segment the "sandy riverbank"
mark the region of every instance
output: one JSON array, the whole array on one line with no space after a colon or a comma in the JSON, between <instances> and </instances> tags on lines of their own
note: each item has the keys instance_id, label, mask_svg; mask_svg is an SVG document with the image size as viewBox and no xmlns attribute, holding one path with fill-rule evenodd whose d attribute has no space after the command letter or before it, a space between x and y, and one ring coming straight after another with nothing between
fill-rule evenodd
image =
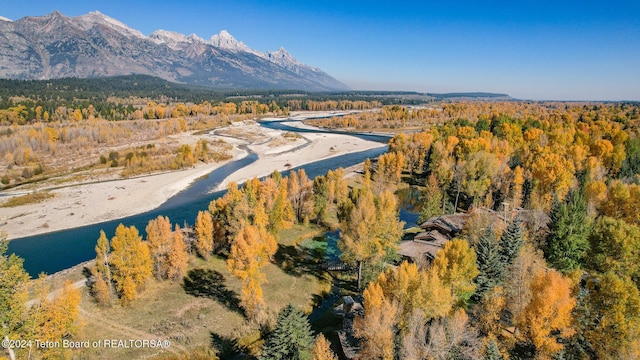
<instances>
[{"instance_id":1,"label":"sandy riverbank","mask_svg":"<svg viewBox=\"0 0 640 360\"><path fill-rule=\"evenodd\" d=\"M143 176L130 179L108 179L102 182L82 183L73 184L53 190L54 197L42 203L25 205L11 208L0 208L0 230L6 231L10 239L45 233L117 219L148 211L158 207L169 198L187 187L196 179L225 164L225 163L200 164L196 167L186 170ZM234 159L238 159L248 154L239 146L245 146L258 155L259 159L250 165L230 175L218 188L224 188L229 181L235 181L239 183L251 178L265 176L276 170L282 171L311 162L356 151L361 151L382 146L380 143L362 140L348 135L303 133L298 137L285 138L282 131L266 129L254 122L249 121L234 124L226 128L218 129L206 137L212 140L220 138L234 145ZM16 189L14 193L24 193L24 190ZM303 126L300 122L289 125Z\"/></svg>"},{"instance_id":2,"label":"sandy riverbank","mask_svg":"<svg viewBox=\"0 0 640 360\"><path fill-rule=\"evenodd\" d=\"M383 146L379 143L360 139L352 136L328 133L299 133L306 143L300 141L290 144L288 148L282 148L276 149L270 148L268 143L259 143L247 144L248 148L260 156L258 160L230 175L218 186L218 190L226 188L227 184L232 181L241 183L254 177L260 177L267 176L275 170L283 171L316 161L353 152L362 151ZM293 127L311 128L301 123L290 122L283 123ZM265 130L256 124L252 126ZM269 130L269 132L279 132L276 130Z\"/></svg>"},{"instance_id":3,"label":"sandy riverbank","mask_svg":"<svg viewBox=\"0 0 640 360\"><path fill-rule=\"evenodd\" d=\"M169 198L185 188L194 180L225 164L219 163L203 164L191 169L127 179L123 179L89 184L79 184L53 190L54 197L42 203L25 205L11 208L0 208L0 228L6 232L11 239L82 226L125 217L151 210L159 206Z\"/></svg>"}]
</instances>

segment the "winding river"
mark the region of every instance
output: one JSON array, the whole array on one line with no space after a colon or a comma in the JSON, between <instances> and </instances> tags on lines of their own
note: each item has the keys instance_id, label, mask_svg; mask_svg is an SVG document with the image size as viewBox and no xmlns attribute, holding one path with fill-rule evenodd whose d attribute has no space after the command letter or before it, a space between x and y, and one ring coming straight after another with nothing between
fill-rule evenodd
<instances>
[{"instance_id":1,"label":"winding river","mask_svg":"<svg viewBox=\"0 0 640 360\"><path fill-rule=\"evenodd\" d=\"M9 244L8 253L14 253L24 259L24 268L34 278L41 272L50 274L68 268L95 257L95 245L100 230L104 230L109 238L113 235L117 226L121 223L127 226L134 225L143 233L148 221L160 215L168 216L172 222L182 225L194 223L198 211L206 209L211 201L223 195L227 191L208 192L224 180L227 176L257 160L257 154L251 154L246 157L229 163L211 172L208 176L197 180L186 189L171 198L154 210L132 216L95 224L12 240ZM387 151L387 146L346 154L306 164L294 169L304 169L310 178L325 174L329 171L341 167L345 168L362 162L367 158L374 158ZM280 121L259 122L263 127L295 132L334 132L326 130L315 130L290 126L283 122L296 121L288 119ZM382 143L388 143L389 136L362 133L348 134L341 132L335 132Z\"/></svg>"}]
</instances>

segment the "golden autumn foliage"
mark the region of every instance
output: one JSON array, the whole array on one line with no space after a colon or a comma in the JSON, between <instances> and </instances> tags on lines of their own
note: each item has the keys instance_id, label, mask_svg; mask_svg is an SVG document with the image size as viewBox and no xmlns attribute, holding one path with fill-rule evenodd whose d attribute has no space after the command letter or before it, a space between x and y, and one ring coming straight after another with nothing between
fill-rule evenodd
<instances>
[{"instance_id":1,"label":"golden autumn foliage","mask_svg":"<svg viewBox=\"0 0 640 360\"><path fill-rule=\"evenodd\" d=\"M587 307L586 312L586 322L581 329L585 337L594 347L594 351L599 358L625 358L634 359L630 355L637 354L640 349L638 340L640 336L640 292L635 284L628 277L616 275L610 271L600 276L589 280L587 286L589 292L586 298ZM598 313L597 317L589 315Z\"/></svg>"},{"instance_id":2,"label":"golden autumn foliage","mask_svg":"<svg viewBox=\"0 0 640 360\"><path fill-rule=\"evenodd\" d=\"M616 180L609 184L607 198L600 204L600 212L605 215L611 217L625 220L627 222L633 224L640 224L640 211L638 211L640 204L640 185L636 184L626 184L618 180Z\"/></svg>"},{"instance_id":3,"label":"golden autumn foliage","mask_svg":"<svg viewBox=\"0 0 640 360\"><path fill-rule=\"evenodd\" d=\"M476 315L478 319L478 324L481 331L487 336L496 338L500 337L502 331L502 327L500 323L503 310L506 308L506 302L507 302L504 289L502 286L496 286L483 295L478 307L476 307Z\"/></svg>"},{"instance_id":4,"label":"golden autumn foliage","mask_svg":"<svg viewBox=\"0 0 640 360\"><path fill-rule=\"evenodd\" d=\"M572 283L560 273L554 270L539 270L533 276L531 283L532 298L519 317L515 319L515 323L521 333L522 337L533 344L538 352L549 355L556 353L564 347L558 342L558 338L567 338L575 333L572 327L572 312L577 302L572 295Z\"/></svg>"},{"instance_id":5,"label":"golden autumn foliage","mask_svg":"<svg viewBox=\"0 0 640 360\"><path fill-rule=\"evenodd\" d=\"M293 211L295 220L300 223L303 222L305 217L312 212L313 181L308 178L303 168L298 171L292 171L289 176L288 185L288 194Z\"/></svg>"},{"instance_id":6,"label":"golden autumn foliage","mask_svg":"<svg viewBox=\"0 0 640 360\"><path fill-rule=\"evenodd\" d=\"M340 240L338 246L343 252L342 258L347 262L358 265L358 286L360 286L362 267L365 262L373 264L383 259L395 250L402 234L403 223L398 220L397 201L394 194L387 190L378 196L374 195L370 189L363 189L353 207L344 222Z\"/></svg>"},{"instance_id":7,"label":"golden autumn foliage","mask_svg":"<svg viewBox=\"0 0 640 360\"><path fill-rule=\"evenodd\" d=\"M423 319L427 321L443 317L451 311L454 299L449 288L444 285L433 267L426 270L420 270L415 263L404 262L396 269L389 269L378 277L377 283L382 288L386 298L391 300L398 305L398 325L402 332L408 331L413 317L417 311L421 312Z\"/></svg>"},{"instance_id":8,"label":"golden autumn foliage","mask_svg":"<svg viewBox=\"0 0 640 360\"><path fill-rule=\"evenodd\" d=\"M158 216L157 218L149 221L146 227L147 238L146 238L153 266L153 272L158 279L166 279L169 266L167 259L172 239L171 223L168 217L162 216Z\"/></svg>"},{"instance_id":9,"label":"golden autumn foliage","mask_svg":"<svg viewBox=\"0 0 640 360\"><path fill-rule=\"evenodd\" d=\"M133 226L127 228L121 224L116 228L115 235L111 241L112 252L111 253L111 266L113 281L115 282L117 291L121 294L123 302L127 303L134 299L136 295L143 287L152 274L152 261L147 243L143 242L138 230Z\"/></svg>"},{"instance_id":10,"label":"golden autumn foliage","mask_svg":"<svg viewBox=\"0 0 640 360\"><path fill-rule=\"evenodd\" d=\"M53 297L50 294L50 287L46 285L45 278L41 275L36 284L36 292L39 297L29 311L29 324L31 328L31 332L30 336L43 342L61 342L63 338L73 335L77 332L77 322L79 314L79 306L81 299L81 292L67 279L60 293ZM49 359L61 358L66 350L60 347L51 347L43 350L42 358Z\"/></svg>"},{"instance_id":11,"label":"golden autumn foliage","mask_svg":"<svg viewBox=\"0 0 640 360\"><path fill-rule=\"evenodd\" d=\"M242 281L242 286L240 298L242 306L248 317L253 318L259 315L264 306L261 283L266 282L266 277L261 271L263 267L267 265L270 259L275 253L277 249L277 244L274 237L263 228L253 225L248 225L241 228L231 246L231 250L227 262L227 266L230 272Z\"/></svg>"},{"instance_id":12,"label":"golden autumn foliage","mask_svg":"<svg viewBox=\"0 0 640 360\"><path fill-rule=\"evenodd\" d=\"M194 228L196 240L195 241L195 247L198 254L205 259L209 259L214 246L213 231L213 223L211 213L207 211L199 211L195 222Z\"/></svg>"},{"instance_id":13,"label":"golden autumn foliage","mask_svg":"<svg viewBox=\"0 0 640 360\"><path fill-rule=\"evenodd\" d=\"M189 255L187 246L184 240L183 232L176 223L175 229L172 235L172 240L167 255L167 270L166 277L175 281L180 279L185 275L189 261Z\"/></svg>"},{"instance_id":14,"label":"golden autumn foliage","mask_svg":"<svg viewBox=\"0 0 640 360\"><path fill-rule=\"evenodd\" d=\"M365 314L363 318L355 318L354 325L355 336L361 339L361 346L358 358L365 359L379 359L390 360L394 358L394 339L395 335L394 326L396 322L397 310L396 304L386 298L380 285L373 282L363 291Z\"/></svg>"},{"instance_id":15,"label":"golden autumn foliage","mask_svg":"<svg viewBox=\"0 0 640 360\"><path fill-rule=\"evenodd\" d=\"M323 334L319 334L316 338L312 349L311 358L313 360L338 360L337 356L334 353L331 349L329 341L325 338Z\"/></svg>"},{"instance_id":16,"label":"golden autumn foliage","mask_svg":"<svg viewBox=\"0 0 640 360\"><path fill-rule=\"evenodd\" d=\"M470 248L467 241L462 239L453 239L445 244L437 253L432 265L435 271L445 286L447 286L456 300L458 305L464 305L474 293L476 286L473 280L479 273L476 261L476 254L474 250Z\"/></svg>"}]
</instances>

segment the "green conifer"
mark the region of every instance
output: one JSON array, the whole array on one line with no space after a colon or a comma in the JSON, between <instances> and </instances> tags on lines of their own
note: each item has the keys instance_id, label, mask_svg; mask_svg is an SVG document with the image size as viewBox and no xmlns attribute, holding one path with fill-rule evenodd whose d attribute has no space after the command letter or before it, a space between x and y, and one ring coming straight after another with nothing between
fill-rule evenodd
<instances>
[{"instance_id":1,"label":"green conifer","mask_svg":"<svg viewBox=\"0 0 640 360\"><path fill-rule=\"evenodd\" d=\"M275 328L268 338L263 349L260 360L306 360L311 359L311 355L310 351L314 342L314 338L311 331L311 327L307 318L301 311L291 305L287 305L279 314Z\"/></svg>"},{"instance_id":2,"label":"green conifer","mask_svg":"<svg viewBox=\"0 0 640 360\"><path fill-rule=\"evenodd\" d=\"M561 271L568 271L579 267L589 247L588 238L591 228L591 223L586 213L587 207L586 202L583 195L578 192L573 192L569 197L568 201L564 202L554 202L551 214L551 220L550 229L546 244L543 250L545 257L551 266Z\"/></svg>"},{"instance_id":3,"label":"green conifer","mask_svg":"<svg viewBox=\"0 0 640 360\"><path fill-rule=\"evenodd\" d=\"M500 254L500 245L497 240L492 227L489 227L486 231L480 238L476 248L477 262L479 273L475 280L477 285L476 291L476 295L480 296L495 286L503 281L505 267Z\"/></svg>"},{"instance_id":4,"label":"green conifer","mask_svg":"<svg viewBox=\"0 0 640 360\"><path fill-rule=\"evenodd\" d=\"M501 259L505 266L512 264L524 242L524 233L522 225L522 220L519 213L517 213L513 220L509 224L507 228L503 233L500 240L500 249Z\"/></svg>"}]
</instances>

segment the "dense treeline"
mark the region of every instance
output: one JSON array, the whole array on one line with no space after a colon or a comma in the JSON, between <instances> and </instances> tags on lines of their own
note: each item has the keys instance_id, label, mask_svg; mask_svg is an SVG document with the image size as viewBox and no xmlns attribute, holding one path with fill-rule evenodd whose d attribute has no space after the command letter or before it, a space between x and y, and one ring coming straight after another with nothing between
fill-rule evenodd
<instances>
[{"instance_id":1,"label":"dense treeline","mask_svg":"<svg viewBox=\"0 0 640 360\"><path fill-rule=\"evenodd\" d=\"M60 102L81 99L100 101L106 101L112 98L127 98L132 97L154 99L173 102L202 102L206 101L223 102L230 99L259 98L281 99L286 98L306 98L313 101L339 100L368 101L378 100L387 103L407 102L406 98L412 98L417 101L421 94L410 92L362 91L328 92L312 92L297 90L264 90L218 89L174 83L156 77L145 75L120 76L99 78L67 78L44 80L18 80L0 79L0 97L5 101L12 97L21 97L47 100L54 100Z\"/></svg>"},{"instance_id":2,"label":"dense treeline","mask_svg":"<svg viewBox=\"0 0 640 360\"><path fill-rule=\"evenodd\" d=\"M61 108L72 113L77 109L85 120L91 115L100 118L110 120L137 119L142 117L136 110L146 111L140 108L151 100L167 106L176 103L216 104L233 103L241 114L257 107L262 111L266 105L270 112L282 112L302 110L341 110L366 109L386 104L406 104L422 102L427 98L416 93L390 92L357 92L319 93L291 90L219 90L173 83L152 76L140 75L130 75L105 78L93 78L85 79L71 78L44 80L12 80L0 79L0 123L7 124L28 122L34 119L61 120L62 114L53 115ZM253 111L255 115L263 112Z\"/></svg>"},{"instance_id":3,"label":"dense treeline","mask_svg":"<svg viewBox=\"0 0 640 360\"><path fill-rule=\"evenodd\" d=\"M620 121L637 121L640 116L640 106L636 103L604 103L600 104L584 103L506 101L497 102L481 101L443 101L438 103L408 107L396 105L388 105L380 112L371 112L314 120L309 120L310 125L332 128L377 129L429 128L435 125L441 125L450 121L476 124L486 130L487 125L490 120L501 116L523 120L528 119L533 123L546 120L553 121L558 116L567 116L573 119L580 118L600 120Z\"/></svg>"}]
</instances>

